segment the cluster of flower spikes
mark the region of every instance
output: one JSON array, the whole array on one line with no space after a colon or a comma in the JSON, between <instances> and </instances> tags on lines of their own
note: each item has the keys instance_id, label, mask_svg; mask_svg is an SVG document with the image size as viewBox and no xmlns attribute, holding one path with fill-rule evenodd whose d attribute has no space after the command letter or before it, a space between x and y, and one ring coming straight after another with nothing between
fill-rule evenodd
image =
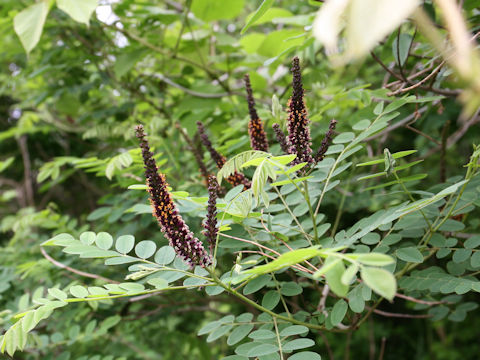
<instances>
[{"instance_id":1,"label":"cluster of flower spikes","mask_svg":"<svg viewBox=\"0 0 480 360\"><path fill-rule=\"evenodd\" d=\"M287 122L288 134L288 142L290 146L287 153L296 154L296 157L292 164L293 165L304 162L312 165L315 161L311 154L312 153L310 132L309 125L310 122L304 100L304 91L302 83L301 73L298 56L293 59L291 71L293 76L292 83L292 95L289 101L288 106L289 117Z\"/></svg>"},{"instance_id":2,"label":"cluster of flower spikes","mask_svg":"<svg viewBox=\"0 0 480 360\"><path fill-rule=\"evenodd\" d=\"M293 75L292 86L293 90L288 105L288 109L289 115L287 121L288 139L281 129L279 124L276 123L272 126L278 142L285 153L294 154L298 155L292 164L297 164L303 162L310 164L314 164L323 160L334 136L337 120L333 119L330 121L329 128L322 141L321 144L314 157L312 155L311 143L308 114L303 97L304 93L301 76L299 61L298 57L294 57L291 70Z\"/></svg>"},{"instance_id":3,"label":"cluster of flower spikes","mask_svg":"<svg viewBox=\"0 0 480 360\"><path fill-rule=\"evenodd\" d=\"M217 166L219 170L223 167L226 162L226 158L221 154L216 151L208 137L202 122L198 121L197 123L197 127L202 143L206 147ZM236 172L231 175L226 178L226 179L232 186L243 185L245 189L249 189L251 186L251 182L241 173Z\"/></svg>"},{"instance_id":4,"label":"cluster of flower spikes","mask_svg":"<svg viewBox=\"0 0 480 360\"><path fill-rule=\"evenodd\" d=\"M212 261L200 240L194 236L176 208L171 196L167 188L168 185L164 174L159 173L155 160L151 151L142 125L138 125L135 129L137 138L139 139L144 163L147 185L154 216L157 220L160 226L161 230L169 241L170 245L174 248L177 254L181 257L191 266L199 265L204 267L211 265Z\"/></svg>"},{"instance_id":5,"label":"cluster of flower spikes","mask_svg":"<svg viewBox=\"0 0 480 360\"><path fill-rule=\"evenodd\" d=\"M248 131L250 138L251 146L253 150L269 152L269 146L266 134L264 130L263 124L256 111L255 106L255 102L253 96L253 92L251 87L250 78L247 73L244 77L245 85L247 96L247 100L249 111L250 116L250 120L248 124Z\"/></svg>"}]
</instances>

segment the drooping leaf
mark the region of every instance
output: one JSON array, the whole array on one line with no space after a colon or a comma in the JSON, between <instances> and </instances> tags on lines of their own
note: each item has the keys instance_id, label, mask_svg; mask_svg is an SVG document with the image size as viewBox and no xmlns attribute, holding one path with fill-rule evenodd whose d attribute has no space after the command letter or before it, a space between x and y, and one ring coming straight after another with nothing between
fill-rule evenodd
<instances>
[{"instance_id":1,"label":"drooping leaf","mask_svg":"<svg viewBox=\"0 0 480 360\"><path fill-rule=\"evenodd\" d=\"M410 34L401 33L399 37L395 37L392 46L392 52L394 56L396 61L400 66L404 65L407 58L408 54L413 38Z\"/></svg>"},{"instance_id":2,"label":"drooping leaf","mask_svg":"<svg viewBox=\"0 0 480 360\"><path fill-rule=\"evenodd\" d=\"M26 52L29 53L38 44L49 9L49 2L46 0L41 1L31 5L17 14L14 19L14 27L15 31L19 37Z\"/></svg>"},{"instance_id":3,"label":"drooping leaf","mask_svg":"<svg viewBox=\"0 0 480 360\"><path fill-rule=\"evenodd\" d=\"M90 19L98 4L98 0L83 0L79 1L75 0L56 0L57 6L62 10L68 14L71 18L78 22L88 25Z\"/></svg>"},{"instance_id":4,"label":"drooping leaf","mask_svg":"<svg viewBox=\"0 0 480 360\"><path fill-rule=\"evenodd\" d=\"M211 21L232 19L240 14L244 7L244 0L230 0L227 7L225 4L216 0L196 0L192 2L191 10L196 17L204 21L211 22Z\"/></svg>"},{"instance_id":5,"label":"drooping leaf","mask_svg":"<svg viewBox=\"0 0 480 360\"><path fill-rule=\"evenodd\" d=\"M286 267L294 265L310 259L321 254L321 252L318 248L318 246L314 246L309 248L299 249L287 252L281 255L276 259L267 264L252 268L241 273L248 274L253 274L257 275L264 274L276 271Z\"/></svg>"},{"instance_id":6,"label":"drooping leaf","mask_svg":"<svg viewBox=\"0 0 480 360\"><path fill-rule=\"evenodd\" d=\"M275 0L263 0L263 1L257 9L251 18L250 18L241 31L241 35L243 35L248 29L251 26L264 15L267 10L272 6Z\"/></svg>"},{"instance_id":7,"label":"drooping leaf","mask_svg":"<svg viewBox=\"0 0 480 360\"><path fill-rule=\"evenodd\" d=\"M341 297L346 297L348 290L348 286L344 284L341 280L343 275L345 271L345 267L342 259L335 258L334 256L329 256L324 263L324 267L329 269L324 273L326 281L331 290L337 295Z\"/></svg>"},{"instance_id":8,"label":"drooping leaf","mask_svg":"<svg viewBox=\"0 0 480 360\"><path fill-rule=\"evenodd\" d=\"M253 150L249 150L251 151L246 151L239 154L234 157L226 162L218 173L217 178L220 185L223 178L226 178L235 172L240 172L244 164L254 159L264 158L268 156L269 154L265 152Z\"/></svg>"},{"instance_id":9,"label":"drooping leaf","mask_svg":"<svg viewBox=\"0 0 480 360\"><path fill-rule=\"evenodd\" d=\"M331 320L332 325L336 326L337 325L342 321L346 314L348 307L348 305L346 301L342 299L340 299L340 300L336 302L330 314Z\"/></svg>"},{"instance_id":10,"label":"drooping leaf","mask_svg":"<svg viewBox=\"0 0 480 360\"><path fill-rule=\"evenodd\" d=\"M369 287L375 292L381 296L391 301L395 295L397 287L395 278L392 273L386 270L380 268L370 267L363 267L361 270L361 277L365 284Z\"/></svg>"}]
</instances>

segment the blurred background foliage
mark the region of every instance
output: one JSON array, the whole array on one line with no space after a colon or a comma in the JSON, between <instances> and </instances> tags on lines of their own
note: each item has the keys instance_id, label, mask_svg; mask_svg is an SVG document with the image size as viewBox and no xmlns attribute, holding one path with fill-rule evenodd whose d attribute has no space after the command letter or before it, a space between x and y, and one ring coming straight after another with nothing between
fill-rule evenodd
<instances>
[{"instance_id":1,"label":"blurred background foliage","mask_svg":"<svg viewBox=\"0 0 480 360\"><path fill-rule=\"evenodd\" d=\"M67 232L77 236L84 230L105 231L115 235L132 234L166 244L149 211L145 192L128 190L128 186L143 182L143 167L133 130L135 124L144 123L161 168L175 192L184 190L195 196L206 196L206 188L194 158L178 125L195 141L196 121L204 121L217 148L228 157L250 147L247 131L248 113L242 78L249 73L260 117L264 120L270 140L274 138L271 126L275 121L283 125L287 116L276 108L272 113L272 95L284 109L290 92L290 61L295 54L301 58L314 147L318 147L332 117L338 120L337 131L346 131L368 116L382 99L388 103L407 94L416 100L404 105L390 127L369 141L357 162L382 155L386 146L393 152L417 148L416 160L425 160L415 171L428 173L428 177L413 183L419 191L461 174L472 150L471 144L479 138L478 111L468 117L462 115L462 105L457 98L462 92L462 84L411 22L407 22L373 49L373 55L344 67L332 67L321 46L312 38L312 21L323 2L279 0L243 34L239 33L260 4L258 0L101 1L88 26L73 19L57 7L51 7L38 45L27 55L13 28L13 18L33 1L3 0L0 9L0 30L2 34L0 53L0 268L0 326L8 329L8 315L25 308L38 289L80 281L89 285L101 281L96 275L88 279L58 268L41 253L39 244L56 233ZM208 344L195 333L201 325L221 314L241 314L246 308L225 295L209 298L191 291L188 297L183 293L167 293L147 299L81 304L56 314L34 332L35 346L15 355L15 359L216 359L229 352L224 339ZM444 320L384 318L375 314L358 332L325 334L318 338L316 351L337 358L377 359L382 351L384 359L476 359L480 351L476 322L480 321L478 308L464 316ZM385 205L382 191L362 192L367 182L355 181L351 172L341 225L347 227ZM435 75L423 86L404 92L392 72L403 77L426 74L441 64ZM464 0L462 9L473 37L480 29L478 1ZM199 233L202 212L186 202L179 205L192 229ZM97 260L90 260L88 272L121 281L120 275ZM339 192L326 199L324 213L334 220L343 194ZM55 250L50 255L70 268L82 269L84 262ZM443 33L437 7L425 0L424 8ZM221 259L230 266L235 258L225 250ZM468 221L473 228L480 224L473 215ZM206 160L212 172L217 171L207 155ZM386 305L394 313L401 304ZM478 301L478 293L463 300ZM271 152L281 154L279 146L274 145Z\"/></svg>"}]
</instances>

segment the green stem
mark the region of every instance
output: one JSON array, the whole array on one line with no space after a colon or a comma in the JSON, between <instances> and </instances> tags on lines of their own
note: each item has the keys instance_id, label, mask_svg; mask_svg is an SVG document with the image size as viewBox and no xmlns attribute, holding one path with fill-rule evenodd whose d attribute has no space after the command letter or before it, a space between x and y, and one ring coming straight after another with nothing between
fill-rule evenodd
<instances>
[{"instance_id":1,"label":"green stem","mask_svg":"<svg viewBox=\"0 0 480 360\"><path fill-rule=\"evenodd\" d=\"M307 203L309 210L310 215L311 217L314 230L314 238L317 243L318 243L318 232L316 222L316 217L314 216L314 212L312 207L311 204L309 194L308 186L308 182L306 180L304 185L305 187L305 192L304 197Z\"/></svg>"},{"instance_id":2,"label":"green stem","mask_svg":"<svg viewBox=\"0 0 480 360\"><path fill-rule=\"evenodd\" d=\"M278 195L280 199L284 205L287 210L293 218L297 225L301 231L305 236L311 246L313 245L310 239L307 235L305 231L301 225L297 218L293 213L290 208L285 201L285 200L278 189L275 186L274 188Z\"/></svg>"},{"instance_id":3,"label":"green stem","mask_svg":"<svg viewBox=\"0 0 480 360\"><path fill-rule=\"evenodd\" d=\"M415 202L415 200L412 195L406 187L402 180L399 177L396 171L394 169L393 174L397 181L401 186L404 192L405 192L412 202ZM432 226L430 222L423 211L423 210L420 209L419 211L428 225L430 231L432 231Z\"/></svg>"},{"instance_id":4,"label":"green stem","mask_svg":"<svg viewBox=\"0 0 480 360\"><path fill-rule=\"evenodd\" d=\"M278 328L277 323L275 318L273 318L273 319L277 341L279 347L279 351L281 360L284 360L282 348L282 346L281 342Z\"/></svg>"},{"instance_id":5,"label":"green stem","mask_svg":"<svg viewBox=\"0 0 480 360\"><path fill-rule=\"evenodd\" d=\"M305 326L311 329L320 330L324 330L325 328L324 326L308 323L292 318L282 315L276 313L264 307L228 286L221 281L212 271L211 275L217 285L225 289L229 293L235 296L244 302L257 309L272 316L273 318L282 320L288 323L293 323L293 324Z\"/></svg>"},{"instance_id":6,"label":"green stem","mask_svg":"<svg viewBox=\"0 0 480 360\"><path fill-rule=\"evenodd\" d=\"M331 237L335 237L336 231L337 230L343 209L346 197L346 193L345 191L342 195L342 197L339 205L338 208L335 220L333 227L331 231Z\"/></svg>"}]
</instances>

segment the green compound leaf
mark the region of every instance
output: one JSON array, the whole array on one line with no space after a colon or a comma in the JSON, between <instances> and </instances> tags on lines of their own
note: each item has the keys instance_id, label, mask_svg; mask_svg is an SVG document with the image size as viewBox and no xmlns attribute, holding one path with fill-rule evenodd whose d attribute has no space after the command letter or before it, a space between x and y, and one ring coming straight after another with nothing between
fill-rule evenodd
<instances>
[{"instance_id":1,"label":"green compound leaf","mask_svg":"<svg viewBox=\"0 0 480 360\"><path fill-rule=\"evenodd\" d=\"M220 185L223 178L226 178L232 174L237 171L240 172L245 164L249 162L254 159L260 159L265 158L269 156L269 154L265 152L253 150L249 150L251 151L246 151L239 154L234 157L226 162L218 173L217 175L217 179Z\"/></svg>"}]
</instances>

